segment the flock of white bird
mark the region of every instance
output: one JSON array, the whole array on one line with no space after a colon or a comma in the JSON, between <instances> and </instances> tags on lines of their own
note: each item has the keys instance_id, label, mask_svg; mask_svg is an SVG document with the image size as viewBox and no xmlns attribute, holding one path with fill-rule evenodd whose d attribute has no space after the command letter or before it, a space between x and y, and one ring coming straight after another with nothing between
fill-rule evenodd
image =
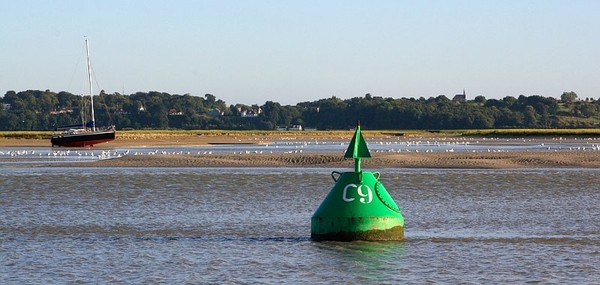
<instances>
[{"instance_id":1,"label":"flock of white bird","mask_svg":"<svg viewBox=\"0 0 600 285\"><path fill-rule=\"evenodd\" d=\"M552 138L553 142L547 143L540 143L530 139L481 138L477 140L470 138L440 138L435 140L423 140L419 139L413 140L384 140L368 143L369 148L375 153L426 152L453 152L457 151L482 152L507 152L514 149L537 151L600 151L600 143L583 139L579 142L562 143L562 138ZM226 153L225 149L215 147L210 150L203 149L198 151L171 151L163 149L148 150L144 149L128 150L94 150L88 149L84 150L60 149L45 150L41 149L35 150L28 150L0 149L0 157L21 157L25 158L44 157L75 160L79 159L84 160L94 159L98 160L118 158L128 155L167 155L171 156L180 155L213 155L213 149L217 153ZM325 150L342 152L346 150L348 144L344 142L326 141L286 141L269 144L262 146L254 145L245 150L232 150L233 154L257 154L290 153L317 152Z\"/></svg>"},{"instance_id":2,"label":"flock of white bird","mask_svg":"<svg viewBox=\"0 0 600 285\"><path fill-rule=\"evenodd\" d=\"M50 151L38 150L14 150L0 151L0 156L19 157L41 157L60 158L71 157L69 158L92 159L104 159L121 157L125 155L129 154L129 150L123 151L121 152L113 150L101 150L97 151L89 150L69 150L54 150Z\"/></svg>"}]
</instances>

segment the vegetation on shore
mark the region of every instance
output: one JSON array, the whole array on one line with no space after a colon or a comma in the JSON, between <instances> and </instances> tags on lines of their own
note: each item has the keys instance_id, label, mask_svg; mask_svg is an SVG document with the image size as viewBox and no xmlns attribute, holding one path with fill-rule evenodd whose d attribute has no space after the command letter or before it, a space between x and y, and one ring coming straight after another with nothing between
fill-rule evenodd
<instances>
[{"instance_id":1,"label":"vegetation on shore","mask_svg":"<svg viewBox=\"0 0 600 285\"><path fill-rule=\"evenodd\" d=\"M589 98L581 101L574 92L564 92L560 100L537 95L512 97L508 95L502 99L487 99L483 96L478 96L469 101L463 93L457 100L451 100L444 95L428 98L386 98L369 94L345 100L335 97L309 102L302 102L292 106L283 106L276 102L268 101L261 105L248 106L243 104L227 105L213 95L207 94L203 97L189 95L173 95L162 92L139 92L130 95L102 93L95 97L96 119L98 125L114 124L118 130L172 129L193 130L260 130L271 131L301 124L305 129L324 130L347 130L353 128L358 119L366 130L453 130L472 129L480 130L509 129L583 129L600 127L600 100ZM51 91L28 90L19 92L9 91L0 100L0 131L50 130L59 126L70 125L83 122L80 113L82 97L65 92L56 93Z\"/></svg>"},{"instance_id":2,"label":"vegetation on shore","mask_svg":"<svg viewBox=\"0 0 600 285\"><path fill-rule=\"evenodd\" d=\"M459 130L445 131L450 133L459 134L463 136L600 136L600 129L593 129L587 128L585 129L491 129L469 130Z\"/></svg>"}]
</instances>

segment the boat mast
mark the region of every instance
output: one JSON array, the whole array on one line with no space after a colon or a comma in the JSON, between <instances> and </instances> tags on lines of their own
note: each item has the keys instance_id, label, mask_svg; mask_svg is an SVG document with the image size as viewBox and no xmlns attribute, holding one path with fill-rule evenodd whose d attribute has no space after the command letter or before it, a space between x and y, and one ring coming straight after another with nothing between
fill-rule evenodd
<instances>
[{"instance_id":1,"label":"boat mast","mask_svg":"<svg viewBox=\"0 0 600 285\"><path fill-rule=\"evenodd\" d=\"M93 90L92 77L91 62L90 60L89 45L87 37L85 40L87 57L87 63L88 75L89 87L91 106L91 113L92 131L96 131L95 120L94 108L93 101Z\"/></svg>"}]
</instances>

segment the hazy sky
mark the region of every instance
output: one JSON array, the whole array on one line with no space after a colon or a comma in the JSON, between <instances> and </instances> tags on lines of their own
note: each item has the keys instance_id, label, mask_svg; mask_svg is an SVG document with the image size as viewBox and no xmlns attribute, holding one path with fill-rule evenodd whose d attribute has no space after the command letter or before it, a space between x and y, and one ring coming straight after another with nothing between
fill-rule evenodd
<instances>
[{"instance_id":1,"label":"hazy sky","mask_svg":"<svg viewBox=\"0 0 600 285\"><path fill-rule=\"evenodd\" d=\"M600 1L503 0L499 1L348 1L284 1L225 1L191 1L108 0L38 1L21 0L3 2L0 14L0 96L9 90L20 91L31 89L65 91L80 94L86 92L84 49L84 35L90 40L92 63L99 87L109 93L128 93L154 91L202 96L208 92L230 104L262 104L269 100L285 105L335 96L344 99L370 94L385 97L432 97L443 94L451 98L465 88L469 99L481 94L488 98L502 98L506 96L535 95L558 97L565 91L575 91L580 98L600 98Z\"/></svg>"}]
</instances>

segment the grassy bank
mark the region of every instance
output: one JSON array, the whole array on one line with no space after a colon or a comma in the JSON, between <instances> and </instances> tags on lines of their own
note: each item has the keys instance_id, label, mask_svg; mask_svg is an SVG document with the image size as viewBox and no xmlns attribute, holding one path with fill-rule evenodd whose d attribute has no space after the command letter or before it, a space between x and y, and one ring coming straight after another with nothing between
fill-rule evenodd
<instances>
[{"instance_id":1,"label":"grassy bank","mask_svg":"<svg viewBox=\"0 0 600 285\"><path fill-rule=\"evenodd\" d=\"M125 137L177 136L209 136L214 137L221 136L225 137L246 136L336 136L341 136L352 135L353 130L312 131L273 131L251 130L117 130L117 135ZM48 139L52 136L53 132L49 131L0 131L0 138L15 139ZM424 131L409 131L363 130L363 134L373 136L380 136L389 135L394 136L426 134L430 132Z\"/></svg>"},{"instance_id":2,"label":"grassy bank","mask_svg":"<svg viewBox=\"0 0 600 285\"><path fill-rule=\"evenodd\" d=\"M465 136L600 136L600 129L485 129L481 130L460 130L444 131L453 134L457 134Z\"/></svg>"},{"instance_id":3,"label":"grassy bank","mask_svg":"<svg viewBox=\"0 0 600 285\"><path fill-rule=\"evenodd\" d=\"M362 131L365 136L434 136L438 135L451 136L600 136L600 129L483 129L479 130L441 130L437 131L415 130L364 130ZM118 136L125 137L147 137L158 136L162 137L175 136L208 136L213 137L262 136L347 136L352 134L354 130L309 131L272 131L250 130L117 130ZM1 131L0 138L11 139L48 139L52 136L53 132L49 131Z\"/></svg>"},{"instance_id":4,"label":"grassy bank","mask_svg":"<svg viewBox=\"0 0 600 285\"><path fill-rule=\"evenodd\" d=\"M52 136L52 132L50 131L1 131L0 134L0 138L13 139L48 139Z\"/></svg>"}]
</instances>

